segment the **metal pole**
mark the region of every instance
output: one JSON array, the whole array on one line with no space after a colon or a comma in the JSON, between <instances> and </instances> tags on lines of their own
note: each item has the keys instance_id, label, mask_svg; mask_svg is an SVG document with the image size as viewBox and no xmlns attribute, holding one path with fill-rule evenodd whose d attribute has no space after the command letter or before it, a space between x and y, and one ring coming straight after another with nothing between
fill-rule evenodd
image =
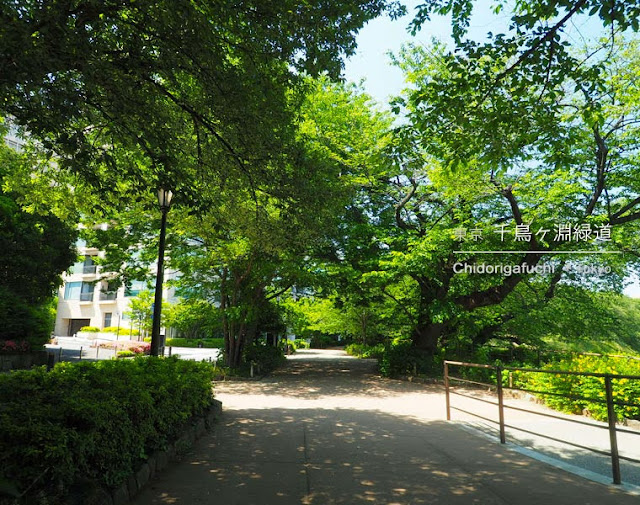
<instances>
[{"instance_id":1,"label":"metal pole","mask_svg":"<svg viewBox=\"0 0 640 505\"><path fill-rule=\"evenodd\" d=\"M496 367L497 392L498 398L499 417L500 435L500 441L502 444L506 443L505 429L504 414L503 395L502 380L502 367Z\"/></svg>"},{"instance_id":2,"label":"metal pole","mask_svg":"<svg viewBox=\"0 0 640 505\"><path fill-rule=\"evenodd\" d=\"M80 347L79 361L81 361L82 360L83 346Z\"/></svg>"},{"instance_id":3,"label":"metal pole","mask_svg":"<svg viewBox=\"0 0 640 505\"><path fill-rule=\"evenodd\" d=\"M607 406L609 432L611 449L611 456L613 480L614 484L621 484L620 464L617 440L616 420L616 416L614 408L612 387L611 376L607 375L605 378L605 386Z\"/></svg>"},{"instance_id":4,"label":"metal pole","mask_svg":"<svg viewBox=\"0 0 640 505\"><path fill-rule=\"evenodd\" d=\"M446 417L449 422L451 420L450 397L449 373L448 367L448 363L444 362L444 380L445 388L446 410Z\"/></svg>"},{"instance_id":5,"label":"metal pole","mask_svg":"<svg viewBox=\"0 0 640 505\"><path fill-rule=\"evenodd\" d=\"M150 353L153 356L159 356L163 344L160 340L160 332L162 297L162 293L164 266L164 252L165 246L166 224L168 208L163 208L162 213L159 246L157 269L154 304Z\"/></svg>"}]
</instances>

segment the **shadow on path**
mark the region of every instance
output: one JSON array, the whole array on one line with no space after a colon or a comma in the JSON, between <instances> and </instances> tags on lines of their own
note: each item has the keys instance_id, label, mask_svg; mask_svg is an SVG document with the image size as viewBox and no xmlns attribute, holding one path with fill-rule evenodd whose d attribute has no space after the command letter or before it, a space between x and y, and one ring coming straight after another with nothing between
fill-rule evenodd
<instances>
[{"instance_id":1,"label":"shadow on path","mask_svg":"<svg viewBox=\"0 0 640 505\"><path fill-rule=\"evenodd\" d=\"M442 421L441 394L419 385L383 380L376 376L375 363L323 355L299 354L286 369L263 381L219 384L216 389L224 407L223 416L213 432L202 439L184 461L163 472L133 503L140 505L156 504L291 505L313 505L522 504L571 504L616 505L637 504L637 498L579 478L507 450L499 445L461 430L456 425Z\"/></svg>"}]
</instances>

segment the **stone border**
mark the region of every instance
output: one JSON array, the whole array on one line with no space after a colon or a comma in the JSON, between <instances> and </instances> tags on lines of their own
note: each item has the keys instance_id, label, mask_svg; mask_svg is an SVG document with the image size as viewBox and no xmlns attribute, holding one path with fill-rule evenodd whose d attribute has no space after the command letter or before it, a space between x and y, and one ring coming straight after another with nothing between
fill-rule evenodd
<instances>
[{"instance_id":1,"label":"stone border","mask_svg":"<svg viewBox=\"0 0 640 505\"><path fill-rule=\"evenodd\" d=\"M167 468L171 463L177 461L194 445L195 441L212 429L215 422L222 413L222 403L214 399L211 407L203 415L192 418L186 425L182 434L164 450L156 452L147 458L132 475L131 475L118 487L109 491L105 488L93 489L88 489L82 498L83 505L124 505L130 502L160 472ZM72 498L70 505L76 503Z\"/></svg>"}]
</instances>

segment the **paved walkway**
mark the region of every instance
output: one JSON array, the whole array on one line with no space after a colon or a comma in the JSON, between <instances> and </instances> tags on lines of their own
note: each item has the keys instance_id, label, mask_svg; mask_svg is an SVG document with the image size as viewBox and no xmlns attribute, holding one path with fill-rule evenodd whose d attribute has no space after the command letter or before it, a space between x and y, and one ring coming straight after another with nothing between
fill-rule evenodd
<instances>
[{"instance_id":1,"label":"paved walkway","mask_svg":"<svg viewBox=\"0 0 640 505\"><path fill-rule=\"evenodd\" d=\"M307 351L297 353L283 371L259 382L227 382L217 386L217 398L223 402L224 415L213 432L202 439L184 461L163 472L133 503L139 505L161 504L282 505L403 505L436 504L457 505L532 504L637 505L638 498L611 487L589 481L511 451L495 442L474 435L454 424L444 422L444 401L440 388L378 378L372 361L351 359L338 351Z\"/></svg>"}]
</instances>

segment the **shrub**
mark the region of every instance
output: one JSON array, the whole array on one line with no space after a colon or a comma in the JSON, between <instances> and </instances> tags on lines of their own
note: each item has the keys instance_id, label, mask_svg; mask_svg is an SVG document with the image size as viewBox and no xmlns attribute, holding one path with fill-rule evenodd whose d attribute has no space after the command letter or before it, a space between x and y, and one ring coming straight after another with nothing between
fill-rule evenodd
<instances>
[{"instance_id":1,"label":"shrub","mask_svg":"<svg viewBox=\"0 0 640 505\"><path fill-rule=\"evenodd\" d=\"M302 339L296 339L292 341L287 341L292 344L294 350L303 349L310 349L310 344L311 343L306 340Z\"/></svg>"},{"instance_id":2,"label":"shrub","mask_svg":"<svg viewBox=\"0 0 640 505\"><path fill-rule=\"evenodd\" d=\"M411 340L401 338L397 338L385 346L382 355L379 360L381 375L388 377L395 377L403 375L412 375L415 373L425 375L439 375L441 372L440 360L427 354L413 346Z\"/></svg>"},{"instance_id":3,"label":"shrub","mask_svg":"<svg viewBox=\"0 0 640 505\"><path fill-rule=\"evenodd\" d=\"M337 336L333 336L322 334L318 335L313 335L310 340L310 348L318 348L323 349L329 347L338 346L340 343Z\"/></svg>"},{"instance_id":4,"label":"shrub","mask_svg":"<svg viewBox=\"0 0 640 505\"><path fill-rule=\"evenodd\" d=\"M380 360L384 356L385 348L384 344L377 344L374 346L369 346L367 345L354 343L346 346L345 351L350 355L360 358L368 359L369 358L376 359Z\"/></svg>"},{"instance_id":5,"label":"shrub","mask_svg":"<svg viewBox=\"0 0 640 505\"><path fill-rule=\"evenodd\" d=\"M584 409L588 410L592 417L598 420L607 420L607 405L600 400L606 400L604 378L575 375L554 374L550 373L514 372L514 379L524 388L540 391L584 397L585 399L569 398L553 395L539 394L545 403L552 408L569 413L582 413ZM640 375L640 361L614 357L577 355L572 357L552 362L544 366L543 369L573 371L622 375ZM612 386L614 401L626 403L634 403L639 406L614 405L617 418L640 419L640 380L612 379Z\"/></svg>"},{"instance_id":6,"label":"shrub","mask_svg":"<svg viewBox=\"0 0 640 505\"><path fill-rule=\"evenodd\" d=\"M22 340L0 340L0 352L28 352L31 348L29 342Z\"/></svg>"},{"instance_id":7,"label":"shrub","mask_svg":"<svg viewBox=\"0 0 640 505\"><path fill-rule=\"evenodd\" d=\"M56 308L52 301L48 301L41 304L28 303L24 300L16 296L4 287L0 285L0 340L27 341L33 350L42 349L42 346L48 342L54 325Z\"/></svg>"},{"instance_id":8,"label":"shrub","mask_svg":"<svg viewBox=\"0 0 640 505\"><path fill-rule=\"evenodd\" d=\"M259 342L254 342L246 348L244 354L245 361L248 365L252 362L256 364L262 373L267 373L283 365L286 361L286 357L281 348L267 345Z\"/></svg>"},{"instance_id":9,"label":"shrub","mask_svg":"<svg viewBox=\"0 0 640 505\"><path fill-rule=\"evenodd\" d=\"M79 329L82 332L90 332L94 333L100 332L100 329L98 327L90 326L85 326Z\"/></svg>"},{"instance_id":10,"label":"shrub","mask_svg":"<svg viewBox=\"0 0 640 505\"><path fill-rule=\"evenodd\" d=\"M136 353L132 352L134 351L127 350L117 351L117 357L120 358L131 357L136 356Z\"/></svg>"},{"instance_id":11,"label":"shrub","mask_svg":"<svg viewBox=\"0 0 640 505\"><path fill-rule=\"evenodd\" d=\"M135 354L141 354L143 353L148 354L150 350L150 343L145 342L133 341L113 341L111 342L103 342L98 346L102 348L129 351Z\"/></svg>"},{"instance_id":12,"label":"shrub","mask_svg":"<svg viewBox=\"0 0 640 505\"><path fill-rule=\"evenodd\" d=\"M210 364L183 360L148 357L131 360L119 360L57 364L50 373L44 367L0 375L0 460L0 480L7 480L22 493L33 485L29 493L44 492L54 503L59 483L66 489L80 479L87 478L108 486L118 486L148 454L165 447L168 441L176 437L184 422L211 406L213 369Z\"/></svg>"},{"instance_id":13,"label":"shrub","mask_svg":"<svg viewBox=\"0 0 640 505\"><path fill-rule=\"evenodd\" d=\"M198 347L201 343L203 348L224 348L224 338L197 339L177 338L167 338L165 344L166 346L177 347L187 347L194 348Z\"/></svg>"}]
</instances>

